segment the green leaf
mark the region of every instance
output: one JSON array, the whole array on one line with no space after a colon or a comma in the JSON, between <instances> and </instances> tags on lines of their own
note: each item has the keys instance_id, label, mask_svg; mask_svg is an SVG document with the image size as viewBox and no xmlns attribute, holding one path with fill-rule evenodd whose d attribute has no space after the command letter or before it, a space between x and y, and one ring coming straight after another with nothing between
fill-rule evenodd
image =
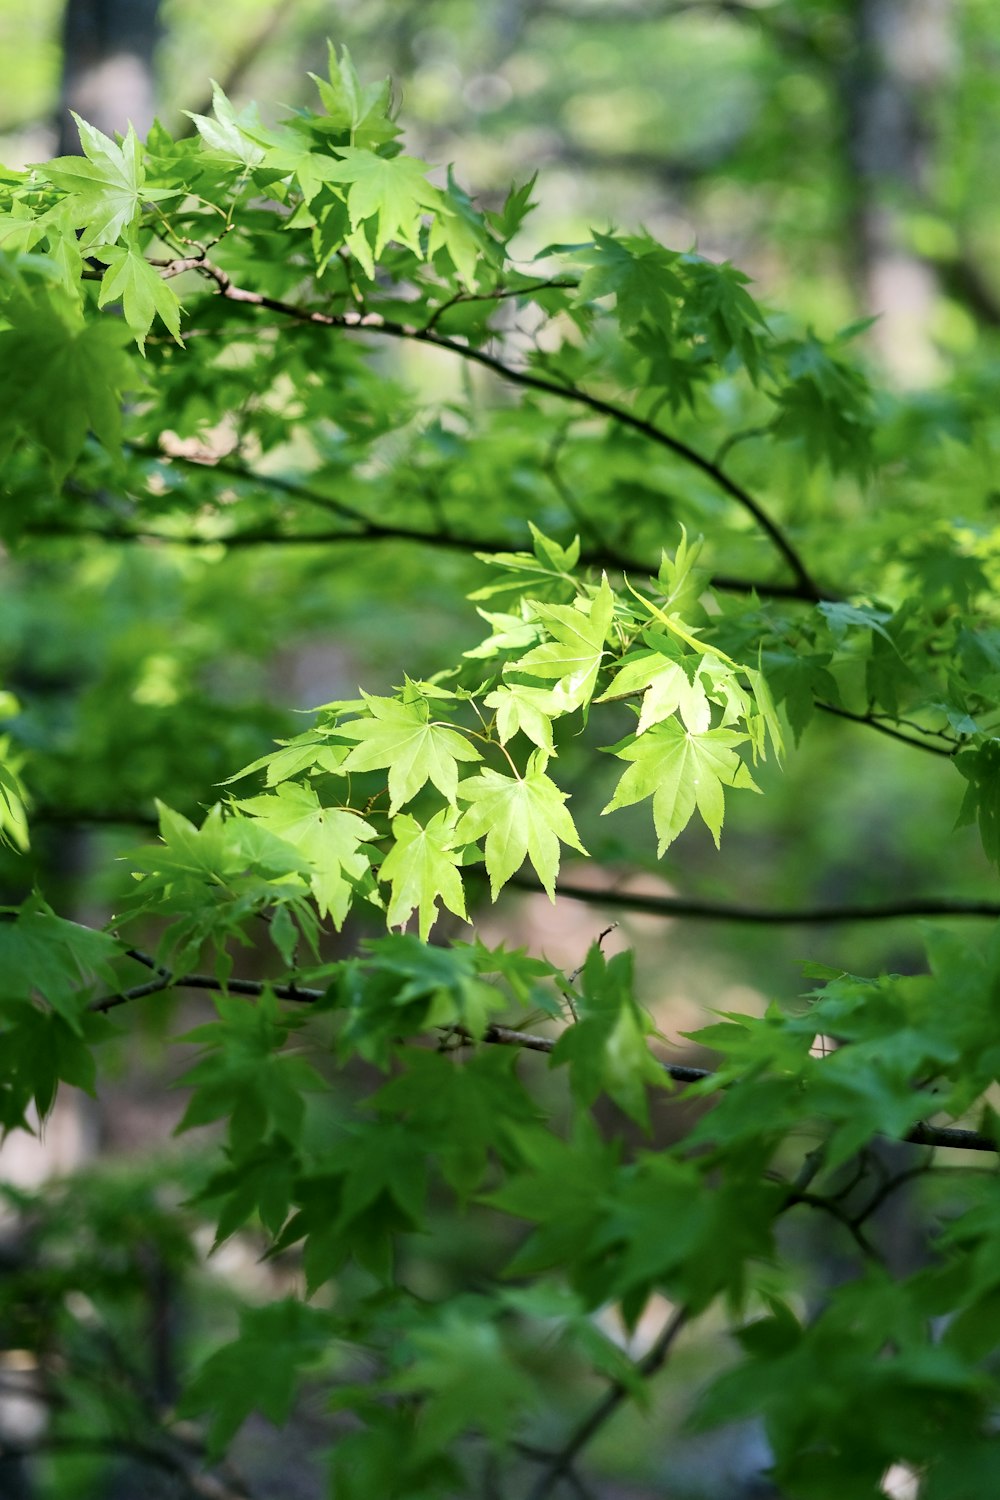
<instances>
[{"instance_id":1,"label":"green leaf","mask_svg":"<svg viewBox=\"0 0 1000 1500\"><path fill-rule=\"evenodd\" d=\"M387 158L358 147L345 147L338 150L338 160L324 162L322 170L324 181L349 183L347 202L353 232L368 221L376 221L374 256L379 258L389 240L396 240L422 256L419 234L423 214L438 208L441 198L440 190L432 186L426 179L427 164L414 158L402 156Z\"/></svg>"},{"instance_id":2,"label":"green leaf","mask_svg":"<svg viewBox=\"0 0 1000 1500\"><path fill-rule=\"evenodd\" d=\"M496 727L501 743L506 744L518 730L524 733L536 746L551 756L554 752L552 733L552 718L563 710L558 704L553 691L514 682L502 684L484 697L484 705L496 709Z\"/></svg>"},{"instance_id":3,"label":"green leaf","mask_svg":"<svg viewBox=\"0 0 1000 1500\"><path fill-rule=\"evenodd\" d=\"M328 42L328 80L313 73L309 75L316 84L332 130L349 135L349 145L356 147L376 146L394 139L401 133L391 118L392 86L389 77L378 83L362 85L346 45L342 45L339 60L332 42Z\"/></svg>"},{"instance_id":4,"label":"green leaf","mask_svg":"<svg viewBox=\"0 0 1000 1500\"><path fill-rule=\"evenodd\" d=\"M672 327L677 301L684 296L685 286L674 269L679 259L678 253L665 249L648 235L632 236L603 235L595 232L593 242L580 256L591 264L581 282L577 296L581 304L613 294L616 299L618 317L624 329L634 328L647 317L663 331Z\"/></svg>"},{"instance_id":5,"label":"green leaf","mask_svg":"<svg viewBox=\"0 0 1000 1500\"><path fill-rule=\"evenodd\" d=\"M124 247L111 247L103 252L101 258L107 262L108 267L101 284L98 305L103 308L107 303L121 298L126 321L134 334L140 351L144 352L145 340L155 315L159 316L176 341L180 344L180 304L169 285L146 259L136 244L131 243Z\"/></svg>"},{"instance_id":6,"label":"green leaf","mask_svg":"<svg viewBox=\"0 0 1000 1500\"><path fill-rule=\"evenodd\" d=\"M10 739L6 736L0 736L0 841L23 852L27 850L30 844L24 788L17 770L18 758L11 759Z\"/></svg>"},{"instance_id":7,"label":"green leaf","mask_svg":"<svg viewBox=\"0 0 1000 1500\"><path fill-rule=\"evenodd\" d=\"M460 783L459 796L472 804L462 816L454 834L458 842L473 842L485 836L485 857L494 897L528 857L552 902L559 865L559 840L586 854L565 804L567 797L545 773L547 758L543 752L535 751L523 778L514 778L486 769Z\"/></svg>"},{"instance_id":8,"label":"green leaf","mask_svg":"<svg viewBox=\"0 0 1000 1500\"><path fill-rule=\"evenodd\" d=\"M578 1019L563 1031L552 1054L552 1066L568 1062L574 1095L588 1108L605 1091L637 1124L649 1126L647 1086L666 1087L669 1077L651 1054L646 1038L654 1029L652 1021L636 1004L632 954L622 952L606 962L598 944L592 946L580 977L581 996L575 1007Z\"/></svg>"},{"instance_id":9,"label":"green leaf","mask_svg":"<svg viewBox=\"0 0 1000 1500\"><path fill-rule=\"evenodd\" d=\"M28 1001L38 994L76 1031L80 1032L83 1005L97 979L110 988L116 987L110 962L122 952L121 944L113 936L58 917L38 900L26 902L14 918L0 921L0 968L3 974L3 995L7 1000Z\"/></svg>"},{"instance_id":10,"label":"green leaf","mask_svg":"<svg viewBox=\"0 0 1000 1500\"><path fill-rule=\"evenodd\" d=\"M210 1355L188 1387L179 1406L182 1414L189 1417L204 1413L209 1416L208 1449L211 1457L218 1458L250 1412L259 1411L278 1426L289 1417L301 1370L318 1363L328 1349L334 1325L329 1311L307 1306L292 1297L266 1305L242 1310L238 1338Z\"/></svg>"},{"instance_id":11,"label":"green leaf","mask_svg":"<svg viewBox=\"0 0 1000 1500\"><path fill-rule=\"evenodd\" d=\"M458 781L458 763L477 762L483 758L462 733L430 720L428 700L419 696L410 702L362 694L372 717L353 720L338 726L338 734L357 743L342 764L345 772L389 769L390 813L412 799L429 780L450 803L454 804Z\"/></svg>"},{"instance_id":12,"label":"green leaf","mask_svg":"<svg viewBox=\"0 0 1000 1500\"><path fill-rule=\"evenodd\" d=\"M711 710L706 691L699 672L700 661L656 651L640 653L623 664L599 702L628 697L644 691L637 732L640 736L649 728L679 711L685 727L693 734L704 734L711 724Z\"/></svg>"},{"instance_id":13,"label":"green leaf","mask_svg":"<svg viewBox=\"0 0 1000 1500\"><path fill-rule=\"evenodd\" d=\"M252 139L251 131L260 124L255 105L238 114L220 86L213 79L212 86L214 120L185 110L194 123L200 136L216 159L238 164L247 171L261 164L265 156L265 150Z\"/></svg>"},{"instance_id":14,"label":"green leaf","mask_svg":"<svg viewBox=\"0 0 1000 1500\"><path fill-rule=\"evenodd\" d=\"M370 870L370 858L362 846L376 837L376 830L355 812L344 809L321 807L314 789L286 781L278 787L276 793L238 801L238 807L289 844L307 861L311 871L311 887L322 916L330 914L338 930L342 926L352 902L357 884Z\"/></svg>"},{"instance_id":15,"label":"green leaf","mask_svg":"<svg viewBox=\"0 0 1000 1500\"><path fill-rule=\"evenodd\" d=\"M529 1372L513 1361L495 1323L478 1307L467 1311L456 1305L445 1309L434 1326L419 1329L410 1336L411 1354L405 1369L390 1380L391 1389L424 1398L418 1432L418 1453L437 1453L459 1434L468 1430L483 1432L496 1444L509 1435L518 1414L537 1398Z\"/></svg>"},{"instance_id":16,"label":"green leaf","mask_svg":"<svg viewBox=\"0 0 1000 1500\"><path fill-rule=\"evenodd\" d=\"M955 758L955 765L968 784L956 823L957 828L977 821L983 848L988 859L1000 869L1000 738L992 737L975 748L960 752Z\"/></svg>"},{"instance_id":17,"label":"green leaf","mask_svg":"<svg viewBox=\"0 0 1000 1500\"><path fill-rule=\"evenodd\" d=\"M390 926L404 926L415 909L419 909L419 931L421 939L425 941L438 914L436 901L441 900L447 908L462 919L467 921L462 880L457 868L459 856L454 852L455 836L455 816L449 809L442 809L423 827L411 816L403 814L393 819L392 828L394 843L380 869L380 877L389 881L392 887L387 919Z\"/></svg>"},{"instance_id":18,"label":"green leaf","mask_svg":"<svg viewBox=\"0 0 1000 1500\"><path fill-rule=\"evenodd\" d=\"M48 453L57 476L65 475L79 455L90 430L110 452L118 447L121 425L120 401L125 392L141 385L136 364L122 349L129 336L125 325L111 318L88 322L73 328L49 308L20 308L12 327L0 331L0 453L21 437L36 442ZM25 378L25 371L45 371L45 380Z\"/></svg>"},{"instance_id":19,"label":"green leaf","mask_svg":"<svg viewBox=\"0 0 1000 1500\"><path fill-rule=\"evenodd\" d=\"M718 846L724 815L724 786L758 789L734 748L749 738L744 734L721 728L693 734L674 718L655 725L613 753L633 763L621 778L611 802L602 810L606 813L652 796L654 823L659 840L660 856L690 821L696 807Z\"/></svg>"},{"instance_id":20,"label":"green leaf","mask_svg":"<svg viewBox=\"0 0 1000 1500\"><path fill-rule=\"evenodd\" d=\"M144 191L145 173L140 144L131 124L121 147L73 113L78 126L84 157L58 157L41 168L49 181L68 194L76 225L83 230L81 249L115 244L136 221L142 200L168 196L163 190Z\"/></svg>"},{"instance_id":21,"label":"green leaf","mask_svg":"<svg viewBox=\"0 0 1000 1500\"><path fill-rule=\"evenodd\" d=\"M557 681L551 695L552 713L565 713L588 704L592 698L598 672L605 653L603 647L611 624L614 602L606 576L593 600L579 601L577 607L533 603L534 612L544 625L550 638L506 667L504 672L519 673Z\"/></svg>"}]
</instances>

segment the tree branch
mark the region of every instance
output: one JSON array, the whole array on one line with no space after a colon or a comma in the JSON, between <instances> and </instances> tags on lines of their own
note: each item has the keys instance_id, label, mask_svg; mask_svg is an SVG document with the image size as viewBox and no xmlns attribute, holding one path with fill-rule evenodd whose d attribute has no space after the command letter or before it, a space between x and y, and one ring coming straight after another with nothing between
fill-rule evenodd
<instances>
[{"instance_id":1,"label":"tree branch","mask_svg":"<svg viewBox=\"0 0 1000 1500\"><path fill-rule=\"evenodd\" d=\"M400 542L471 555L510 551L529 544L529 539L481 538L440 531L432 532L367 520L355 531L317 531L281 532L268 528L252 528L216 535L178 534L122 525L86 527L51 521L19 526L18 535L46 538L70 538L122 544L146 542L197 548L221 545L235 549L263 546L338 546ZM607 546L595 546L581 549L579 565L654 579L659 569L645 561L628 557ZM727 575L714 575L708 585L719 591L798 600L802 598L797 586L770 583ZM269 481L261 476L247 476L267 485Z\"/></svg>"},{"instance_id":2,"label":"tree branch","mask_svg":"<svg viewBox=\"0 0 1000 1500\"><path fill-rule=\"evenodd\" d=\"M821 700L815 700L815 706L822 711L857 723L866 725L885 735L903 743L946 758L951 758L961 746L957 744L952 748L920 740L900 732L871 714L858 714ZM926 731L930 734L935 731Z\"/></svg>"},{"instance_id":3,"label":"tree branch","mask_svg":"<svg viewBox=\"0 0 1000 1500\"><path fill-rule=\"evenodd\" d=\"M288 983L232 978L224 983L212 974L175 974L157 965L154 959L136 950L126 950L136 961L157 971L157 983L149 982L91 1002L88 1007L91 1012L103 1014L122 1005L168 988L187 988L254 997L270 992L278 998L299 1004L313 1004L324 998L326 991ZM978 1132L960 1127L943 1127L920 1122L902 1139L908 1143L989 1152L1000 1151L997 1141ZM550 1054L556 1046L556 1039L501 1026L489 1025L480 1040L488 1044L510 1046ZM660 1063L664 1070L675 1081L687 1083L700 1082L715 1075L713 1071L680 1064ZM441 1028L445 1033L460 1037L464 1044L474 1044L476 1040L464 1027Z\"/></svg>"},{"instance_id":4,"label":"tree branch","mask_svg":"<svg viewBox=\"0 0 1000 1500\"><path fill-rule=\"evenodd\" d=\"M508 364L496 356L427 327L405 324L370 313L329 314L235 286L226 272L207 259L190 259L169 264L196 270L216 283L220 296L235 303L265 308L305 325L387 336L439 348L492 371L509 383L575 404L633 430L701 472L719 489L749 513L794 574L799 597L814 602L835 597L818 586L789 538L753 496L724 470L693 447L632 411L574 386L564 386Z\"/></svg>"},{"instance_id":5,"label":"tree branch","mask_svg":"<svg viewBox=\"0 0 1000 1500\"><path fill-rule=\"evenodd\" d=\"M629 1388L621 1381L615 1381L604 1395L581 1421L565 1444L546 1466L529 1493L528 1500L546 1500L557 1483L567 1474L579 1454L613 1415L629 1395ZM665 1363L676 1339L688 1320L688 1309L682 1306L676 1309L645 1356L635 1363L635 1373L644 1378L649 1378L659 1371Z\"/></svg>"},{"instance_id":6,"label":"tree branch","mask_svg":"<svg viewBox=\"0 0 1000 1500\"><path fill-rule=\"evenodd\" d=\"M942 897L914 898L875 905L820 906L782 909L749 906L678 896L655 896L603 887L595 888L562 881L556 887L556 895L589 904L622 909L657 916L778 926L884 921L916 917L1000 918L1000 902ZM515 875L510 884L530 893L542 892L542 885L527 876ZM472 866L465 874L479 873Z\"/></svg>"}]
</instances>

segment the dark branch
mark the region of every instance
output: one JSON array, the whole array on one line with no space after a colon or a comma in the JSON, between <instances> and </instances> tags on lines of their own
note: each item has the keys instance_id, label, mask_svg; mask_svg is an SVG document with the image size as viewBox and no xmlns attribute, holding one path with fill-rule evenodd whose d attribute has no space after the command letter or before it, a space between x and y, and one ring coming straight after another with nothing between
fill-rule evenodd
<instances>
[{"instance_id":1,"label":"dark branch","mask_svg":"<svg viewBox=\"0 0 1000 1500\"><path fill-rule=\"evenodd\" d=\"M568 1472L579 1454L614 1414L630 1394L628 1386L621 1381L615 1381L604 1395L581 1421L563 1447L546 1466L529 1493L528 1500L546 1500L556 1485ZM635 1363L635 1373L643 1378L649 1379L660 1370L665 1363L676 1339L688 1320L688 1310L682 1306L675 1310L645 1356Z\"/></svg>"},{"instance_id":2,"label":"dark branch","mask_svg":"<svg viewBox=\"0 0 1000 1500\"><path fill-rule=\"evenodd\" d=\"M871 714L859 714L816 699L816 707L822 711L869 727L900 742L950 759L960 747L956 745L951 748L928 741L919 740L910 735L902 733ZM929 735L935 731L926 731Z\"/></svg>"},{"instance_id":3,"label":"dark branch","mask_svg":"<svg viewBox=\"0 0 1000 1500\"><path fill-rule=\"evenodd\" d=\"M592 888L563 881L557 885L557 895L589 904L622 909L656 916L766 925L798 925L885 921L917 917L1000 918L1000 902L969 900L944 897L916 898L874 905L822 906L780 909L756 907L677 896L656 896L606 888ZM541 892L543 886L526 876L515 876L510 883L524 891ZM466 873L475 874L472 866Z\"/></svg>"},{"instance_id":4,"label":"dark branch","mask_svg":"<svg viewBox=\"0 0 1000 1500\"><path fill-rule=\"evenodd\" d=\"M253 471L230 455L198 457L169 452L157 446L128 442L122 445L132 454L159 462L188 467L203 472L208 470L223 474L245 483L273 490L322 509L363 528L369 524L369 518L355 507L300 482Z\"/></svg>"},{"instance_id":5,"label":"dark branch","mask_svg":"<svg viewBox=\"0 0 1000 1500\"><path fill-rule=\"evenodd\" d=\"M582 407L635 431L703 473L715 486L745 509L753 518L788 565L795 577L800 597L813 602L832 597L815 582L791 541L747 490L704 454L632 411L574 386L564 386L508 364L496 356L437 332L433 328L404 324L373 314L352 313L332 314L310 309L235 286L225 271L205 258L188 258L169 263L162 269L165 275L178 274L183 270L196 270L216 283L220 295L231 302L265 308L305 325L386 336L434 346L488 369L506 381Z\"/></svg>"},{"instance_id":6,"label":"dark branch","mask_svg":"<svg viewBox=\"0 0 1000 1500\"><path fill-rule=\"evenodd\" d=\"M234 549L269 545L284 546L342 546L400 542L470 555L507 552L529 543L527 537L520 543L509 538L480 538L441 531L431 532L366 520L360 528L352 532L330 531L281 532L268 527L252 528L216 535L178 534L119 525L86 527L51 521L20 526L19 535L47 538L69 538L116 543L156 543L196 548L222 545ZM657 567L645 561L628 557L605 545L581 549L579 565L651 578L657 576ZM740 578L730 575L712 576L710 586L720 591L780 598L801 599L797 587Z\"/></svg>"},{"instance_id":7,"label":"dark branch","mask_svg":"<svg viewBox=\"0 0 1000 1500\"><path fill-rule=\"evenodd\" d=\"M102 1014L131 1001L168 988L186 988L257 997L268 991L280 999L303 1004L314 1004L326 996L324 990L300 987L295 984L233 978L224 983L213 975L201 974L172 975L148 956L130 949L128 954L144 966L157 970L156 986L149 982L91 1002L89 1008L93 1012ZM998 1142L976 1131L960 1128L935 1126L921 1122L902 1138L909 1143L990 1152L999 1151ZM481 1040L488 1044L511 1046L550 1054L557 1044L555 1039L493 1024L487 1028ZM664 1070L675 1081L687 1083L700 1082L713 1076L712 1071L678 1064L662 1063ZM459 1037L464 1044L473 1044L475 1039L461 1027L449 1027L446 1032Z\"/></svg>"},{"instance_id":8,"label":"dark branch","mask_svg":"<svg viewBox=\"0 0 1000 1500\"><path fill-rule=\"evenodd\" d=\"M792 1193L787 1201L786 1208L802 1205L812 1207L827 1213L843 1226L854 1240L865 1259L881 1263L881 1258L877 1250L864 1233L860 1221L853 1217L834 1199L808 1192Z\"/></svg>"}]
</instances>

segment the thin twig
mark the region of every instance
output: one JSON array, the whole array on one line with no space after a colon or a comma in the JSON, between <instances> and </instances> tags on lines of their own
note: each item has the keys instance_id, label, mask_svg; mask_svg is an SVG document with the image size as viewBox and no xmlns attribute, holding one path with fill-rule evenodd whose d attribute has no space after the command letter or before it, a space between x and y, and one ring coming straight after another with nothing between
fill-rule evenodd
<instances>
[{"instance_id":1,"label":"thin twig","mask_svg":"<svg viewBox=\"0 0 1000 1500\"><path fill-rule=\"evenodd\" d=\"M844 1227L851 1236L866 1259L881 1263L881 1255L864 1233L859 1222L844 1210L836 1200L808 1192L792 1193L784 1207L789 1208L799 1205L812 1207L828 1214Z\"/></svg>"},{"instance_id":2,"label":"thin twig","mask_svg":"<svg viewBox=\"0 0 1000 1500\"><path fill-rule=\"evenodd\" d=\"M121 525L88 527L50 521L20 525L18 535L46 538L66 538L120 544L148 542L181 547L225 547L239 549L260 546L346 546L388 542L401 542L473 555L510 552L529 543L526 537L520 544L516 539L461 536L449 531L427 532L359 517L357 530L280 532L268 527L209 535L167 532ZM578 565L654 578L658 567L607 547L582 548ZM717 574L709 579L708 586L720 591L799 600L801 596L795 586ZM297 495L308 502L321 500L291 483L247 472L245 477L249 481ZM217 464L197 464L198 468L219 468Z\"/></svg>"},{"instance_id":3,"label":"thin twig","mask_svg":"<svg viewBox=\"0 0 1000 1500\"><path fill-rule=\"evenodd\" d=\"M617 1410L629 1394L629 1388L623 1381L615 1381L574 1430L569 1439L543 1470L530 1492L527 1500L546 1500L556 1485L569 1471L578 1455ZM635 1366L635 1373L644 1378L649 1378L660 1370L666 1361L675 1341L688 1319L688 1309L682 1306L676 1309L647 1353Z\"/></svg>"},{"instance_id":4,"label":"thin twig","mask_svg":"<svg viewBox=\"0 0 1000 1500\"><path fill-rule=\"evenodd\" d=\"M916 1166L900 1172L892 1176L877 1189L860 1211L853 1216L853 1222L859 1227L868 1219L896 1192L907 1183L927 1174L932 1165L932 1156L928 1158Z\"/></svg>"},{"instance_id":5,"label":"thin twig","mask_svg":"<svg viewBox=\"0 0 1000 1500\"><path fill-rule=\"evenodd\" d=\"M167 971L160 971L164 982L151 989L149 982L91 1002L88 1009L96 1013L105 1013L122 1005L166 988L187 988L254 997L270 992L277 998L300 1004L312 1004L322 1000L327 992L290 983L234 978L223 981L212 975L196 973L166 976ZM994 1139L968 1128L935 1126L921 1121L901 1139L908 1143L996 1153L1000 1148ZM487 1026L480 1040L486 1043L509 1046L546 1053L554 1051L556 1041L551 1038L498 1025ZM714 1076L713 1071L680 1064L660 1063L664 1070L675 1082L695 1083ZM464 1027L456 1026L449 1029L469 1045L476 1040Z\"/></svg>"},{"instance_id":6,"label":"thin twig","mask_svg":"<svg viewBox=\"0 0 1000 1500\"><path fill-rule=\"evenodd\" d=\"M560 880L556 888L557 896L594 905L616 908L656 916L777 926L786 925L813 925L884 921L917 917L1000 918L1000 902L943 897L914 898L881 904L780 908L756 907L678 896L657 896L604 887L591 887ZM529 876L515 875L509 884L521 890L534 893L543 891L543 887ZM477 872L471 867L465 873L473 877Z\"/></svg>"},{"instance_id":7,"label":"thin twig","mask_svg":"<svg viewBox=\"0 0 1000 1500\"><path fill-rule=\"evenodd\" d=\"M869 727L900 742L943 757L952 758L959 747L957 743L952 749L926 741L918 740L895 729L870 713L862 714L855 713L824 701L816 700L815 706L822 711ZM925 733L932 734L936 732L928 729Z\"/></svg>"},{"instance_id":8,"label":"thin twig","mask_svg":"<svg viewBox=\"0 0 1000 1500\"><path fill-rule=\"evenodd\" d=\"M506 363L496 355L430 329L391 320L374 313L326 313L236 286L224 270L206 258L191 266L184 262L184 269L193 269L215 282L220 295L229 301L278 313L304 325L373 334L428 344L488 369L504 380L580 406L632 430L699 470L716 486L750 514L792 571L802 598L813 602L834 597L816 583L788 536L746 489L700 451L630 410L572 385L562 385Z\"/></svg>"}]
</instances>

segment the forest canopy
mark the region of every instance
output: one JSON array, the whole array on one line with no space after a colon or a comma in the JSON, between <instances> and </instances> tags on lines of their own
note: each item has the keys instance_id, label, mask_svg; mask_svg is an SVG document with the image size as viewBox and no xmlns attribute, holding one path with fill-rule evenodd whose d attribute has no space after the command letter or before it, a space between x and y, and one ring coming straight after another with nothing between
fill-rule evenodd
<instances>
[{"instance_id":1,"label":"forest canopy","mask_svg":"<svg viewBox=\"0 0 1000 1500\"><path fill-rule=\"evenodd\" d=\"M509 1496L754 1493L823 1500L887 1494L977 1500L1000 1478L995 1320L1000 1281L995 936L1000 849L995 370L983 357L928 389L872 378L868 320L808 326L766 300L739 267L638 227L597 226L584 242L532 237L546 181L530 174L480 203L453 169L409 154L393 83L361 78L347 48L331 46L308 108L236 105L222 87L179 128L111 136L78 117L81 152L0 172L1 822L3 840L0 1120L11 1144L79 1094L113 1099L112 1150L47 1185L7 1185L0 1335L35 1415L0 1435L0 1461L41 1496L92 1496L155 1482L165 1495ZM754 934L695 962L679 927L685 918ZM757 1434L728 1481L692 1431Z\"/></svg>"}]
</instances>

